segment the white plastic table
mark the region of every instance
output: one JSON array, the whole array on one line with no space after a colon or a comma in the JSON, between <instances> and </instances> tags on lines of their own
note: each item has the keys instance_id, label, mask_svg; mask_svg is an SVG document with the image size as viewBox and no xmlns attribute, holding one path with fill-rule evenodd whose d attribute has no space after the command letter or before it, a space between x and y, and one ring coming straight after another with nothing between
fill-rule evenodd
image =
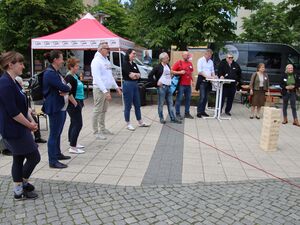
<instances>
[{"instance_id":1,"label":"white plastic table","mask_svg":"<svg viewBox=\"0 0 300 225\"><path fill-rule=\"evenodd\" d=\"M205 119L211 119L209 118L217 119L220 121L226 119L231 119L231 117L221 117L221 106L222 102L223 86L226 83L231 83L236 81L232 79L217 79L209 78L205 80L212 82L210 83L215 84L216 90L216 99L215 103L214 116L210 117L202 117Z\"/></svg>"}]
</instances>

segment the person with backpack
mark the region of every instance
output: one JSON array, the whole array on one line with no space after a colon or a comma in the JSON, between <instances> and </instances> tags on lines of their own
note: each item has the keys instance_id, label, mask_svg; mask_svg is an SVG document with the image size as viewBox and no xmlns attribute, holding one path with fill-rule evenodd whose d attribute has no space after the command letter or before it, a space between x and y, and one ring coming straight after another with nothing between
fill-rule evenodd
<instances>
[{"instance_id":1,"label":"person with backpack","mask_svg":"<svg viewBox=\"0 0 300 225\"><path fill-rule=\"evenodd\" d=\"M0 80L0 133L7 147L12 153L13 157L12 172L12 176L14 183L14 200L29 199L34 199L39 196L34 191L35 187L28 181L32 173L36 166L40 161L40 155L37 144L34 141L31 132L37 130L38 126L34 121L28 110L27 97L22 91L22 88L15 79L17 76L21 75L24 68L24 58L20 53L12 51L10 51L0 54L0 67L5 71Z\"/></svg>"},{"instance_id":2,"label":"person with backpack","mask_svg":"<svg viewBox=\"0 0 300 225\"><path fill-rule=\"evenodd\" d=\"M191 93L192 89L191 88L191 84L193 80L192 74L193 72L193 66L191 62L189 60L190 56L188 52L184 51L182 54L182 59L184 60L179 60L173 65L172 69L174 74L176 75L180 75L179 89L178 92L176 99L175 107L176 111L176 117L181 120L183 119L183 118L180 113L180 107L183 96L184 94L185 98L185 111L184 118L193 119L193 116L191 116L190 111L190 107Z\"/></svg>"},{"instance_id":3,"label":"person with backpack","mask_svg":"<svg viewBox=\"0 0 300 225\"><path fill-rule=\"evenodd\" d=\"M181 121L176 118L173 107L173 99L172 94L170 90L171 82L171 74L172 72L168 63L169 63L169 58L168 53L164 52L159 55L159 64L153 68L153 69L149 74L148 78L150 82L156 86L157 86L158 96L158 112L161 124L165 124L166 122L164 118L163 111L163 106L166 99L168 110L169 116L172 123L181 123Z\"/></svg>"},{"instance_id":4,"label":"person with backpack","mask_svg":"<svg viewBox=\"0 0 300 225\"><path fill-rule=\"evenodd\" d=\"M65 123L66 115L66 111L68 104L68 96L71 89L71 85L69 84L67 85L64 79L59 70L62 66L64 62L63 55L61 51L57 50L53 50L50 52L45 54L45 58L51 63L48 67L44 73L43 78L43 89L44 101L42 111L48 115L49 119L49 124L50 128L48 142L48 150L49 164L50 168L54 168L61 169L69 167L65 164L58 161L60 160L67 160L71 158L70 156L66 156L61 153L60 142L61 138L61 134Z\"/></svg>"}]
</instances>

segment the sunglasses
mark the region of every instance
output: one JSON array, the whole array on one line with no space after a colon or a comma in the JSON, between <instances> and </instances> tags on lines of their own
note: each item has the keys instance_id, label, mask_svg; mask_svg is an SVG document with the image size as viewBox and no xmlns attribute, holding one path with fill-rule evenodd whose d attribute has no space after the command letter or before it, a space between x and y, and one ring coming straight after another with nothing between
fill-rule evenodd
<instances>
[{"instance_id":1,"label":"sunglasses","mask_svg":"<svg viewBox=\"0 0 300 225\"><path fill-rule=\"evenodd\" d=\"M233 59L235 57L226 57L229 59Z\"/></svg>"},{"instance_id":2,"label":"sunglasses","mask_svg":"<svg viewBox=\"0 0 300 225\"><path fill-rule=\"evenodd\" d=\"M101 49L110 50L110 48L109 48L103 48Z\"/></svg>"}]
</instances>

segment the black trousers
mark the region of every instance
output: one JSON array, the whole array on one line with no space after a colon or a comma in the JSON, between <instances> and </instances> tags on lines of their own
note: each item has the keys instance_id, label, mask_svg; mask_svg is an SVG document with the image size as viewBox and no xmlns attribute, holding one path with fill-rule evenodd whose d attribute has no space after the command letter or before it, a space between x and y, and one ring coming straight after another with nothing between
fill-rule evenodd
<instances>
[{"instance_id":1,"label":"black trousers","mask_svg":"<svg viewBox=\"0 0 300 225\"><path fill-rule=\"evenodd\" d=\"M37 164L39 163L41 158L39 153L38 151L34 151L34 152L23 155L13 155L12 173L13 181L16 182L22 182L24 177L24 179L28 179L32 173ZM25 158L26 160L25 165L24 162Z\"/></svg>"},{"instance_id":2,"label":"black trousers","mask_svg":"<svg viewBox=\"0 0 300 225\"><path fill-rule=\"evenodd\" d=\"M221 108L222 110L225 102L225 98L226 99L226 103L225 112L228 113L231 111L234 98L236 91L236 86L235 84L233 85L227 85L229 86L225 85L223 86L223 90L222 101Z\"/></svg>"},{"instance_id":3,"label":"black trousers","mask_svg":"<svg viewBox=\"0 0 300 225\"><path fill-rule=\"evenodd\" d=\"M38 130L34 132L34 135L35 139L40 139L41 137L40 129L38 127ZM38 120L37 117L33 114L31 114L32 117L36 124L37 122L38 124Z\"/></svg>"},{"instance_id":4,"label":"black trousers","mask_svg":"<svg viewBox=\"0 0 300 225\"><path fill-rule=\"evenodd\" d=\"M75 147L76 147L79 134L81 130L83 125L82 114L83 101L79 100L77 100L78 104L77 107L74 107L74 106L71 102L68 106L67 111L70 117L70 126L68 132L68 137L70 144L70 146Z\"/></svg>"}]
</instances>

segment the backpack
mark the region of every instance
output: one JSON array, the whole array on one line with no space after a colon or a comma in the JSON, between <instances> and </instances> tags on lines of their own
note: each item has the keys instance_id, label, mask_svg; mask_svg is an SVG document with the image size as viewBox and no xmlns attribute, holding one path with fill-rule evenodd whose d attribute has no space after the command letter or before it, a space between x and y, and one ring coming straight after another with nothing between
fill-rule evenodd
<instances>
[{"instance_id":1,"label":"backpack","mask_svg":"<svg viewBox=\"0 0 300 225\"><path fill-rule=\"evenodd\" d=\"M44 99L43 90L43 78L45 71L53 71L53 69L49 68L49 67L47 68L41 72L37 74L36 74L29 80L29 84L28 88L30 91L30 93L32 101L39 101Z\"/></svg>"}]
</instances>

